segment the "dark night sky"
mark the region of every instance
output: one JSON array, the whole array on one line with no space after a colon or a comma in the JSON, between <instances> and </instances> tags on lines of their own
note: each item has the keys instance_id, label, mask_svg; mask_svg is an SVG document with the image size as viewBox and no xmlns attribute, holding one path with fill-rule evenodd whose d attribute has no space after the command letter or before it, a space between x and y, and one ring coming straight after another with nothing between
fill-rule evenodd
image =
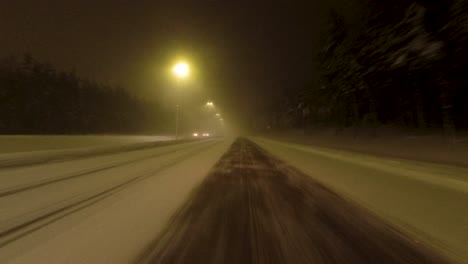
<instances>
[{"instance_id":1,"label":"dark night sky","mask_svg":"<svg viewBox=\"0 0 468 264\"><path fill-rule=\"evenodd\" d=\"M282 87L302 87L313 77L313 61L320 29L327 15L328 1L253 1L203 0L193 1L67 0L16 0L0 2L0 55L29 52L39 59L48 61L62 69L75 69L79 75L115 85L120 85L146 97L160 95L155 90L168 86L166 68L177 56L183 56L196 66L198 75L191 85L200 88L204 97L213 99L226 110L244 115L257 110L269 102Z\"/></svg>"}]
</instances>

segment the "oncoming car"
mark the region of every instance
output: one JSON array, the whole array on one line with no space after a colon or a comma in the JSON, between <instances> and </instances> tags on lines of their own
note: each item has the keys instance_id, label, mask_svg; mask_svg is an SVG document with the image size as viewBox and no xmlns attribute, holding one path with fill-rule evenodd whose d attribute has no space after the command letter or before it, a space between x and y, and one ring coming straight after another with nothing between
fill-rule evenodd
<instances>
[{"instance_id":1,"label":"oncoming car","mask_svg":"<svg viewBox=\"0 0 468 264\"><path fill-rule=\"evenodd\" d=\"M211 135L211 134L207 132L201 133L195 132L191 135L194 137L210 137Z\"/></svg>"}]
</instances>

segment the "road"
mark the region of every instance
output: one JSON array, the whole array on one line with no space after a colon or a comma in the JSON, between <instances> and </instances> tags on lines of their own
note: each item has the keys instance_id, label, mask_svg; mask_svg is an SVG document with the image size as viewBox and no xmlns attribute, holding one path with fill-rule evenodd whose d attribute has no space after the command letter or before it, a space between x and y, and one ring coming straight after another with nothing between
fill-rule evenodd
<instances>
[{"instance_id":1,"label":"road","mask_svg":"<svg viewBox=\"0 0 468 264\"><path fill-rule=\"evenodd\" d=\"M420 234L424 233L445 241L420 221L435 222L431 219L404 217L405 210L399 211L389 205L387 185L371 191L385 194L382 198L364 202L375 180L363 177L360 184L353 185L343 180L343 188L338 187L342 180L332 168L342 168L343 177L361 173L364 168L378 174L384 184L391 184L393 179L415 179L391 174L362 164L358 165L332 152L312 153L313 147L298 146L254 137L255 144L244 139L238 140L231 146L232 140L207 140L133 149L91 156L79 156L62 160L52 160L5 167L0 169L0 263L263 263L449 263L428 244L439 246L431 240L420 240ZM431 179L444 188L452 187L450 192L466 199L463 185ZM425 179L408 186L416 191L433 191ZM443 230L461 228L464 219L450 219L461 221L454 227L439 227ZM457 257L462 250L449 244L449 249L457 253L448 255ZM413 234L407 226L420 228L421 233ZM412 207L414 202L408 201L400 207ZM449 234L453 242L462 235ZM401 195L408 190L401 188L394 191ZM346 163L358 167L349 172ZM424 197L408 197L422 203ZM451 201L457 206L463 206L463 201ZM430 200L436 202L447 197L443 196ZM375 166L381 161L369 160ZM300 168L305 174L289 165ZM275 158L286 160L287 164ZM319 168L309 169L318 164Z\"/></svg>"}]
</instances>

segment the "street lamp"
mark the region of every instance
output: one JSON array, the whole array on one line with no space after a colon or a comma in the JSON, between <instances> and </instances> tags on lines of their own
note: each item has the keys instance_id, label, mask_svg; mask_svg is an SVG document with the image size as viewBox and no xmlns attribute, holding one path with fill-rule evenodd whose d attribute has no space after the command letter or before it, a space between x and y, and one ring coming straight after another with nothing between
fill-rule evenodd
<instances>
[{"instance_id":1,"label":"street lamp","mask_svg":"<svg viewBox=\"0 0 468 264\"><path fill-rule=\"evenodd\" d=\"M190 70L190 69L187 63L183 62L179 62L174 66L172 70L173 70L174 74L180 79L184 79L189 76Z\"/></svg>"},{"instance_id":2,"label":"street lamp","mask_svg":"<svg viewBox=\"0 0 468 264\"><path fill-rule=\"evenodd\" d=\"M180 62L176 64L175 64L172 69L173 72L179 81L188 77L190 72L190 68L188 64L184 62ZM175 137L176 141L178 139L179 127L179 104L177 101L176 106L176 122L175 133Z\"/></svg>"},{"instance_id":3,"label":"street lamp","mask_svg":"<svg viewBox=\"0 0 468 264\"><path fill-rule=\"evenodd\" d=\"M206 106L211 107L215 106L214 105L214 103L210 101L209 100L206 104Z\"/></svg>"}]
</instances>

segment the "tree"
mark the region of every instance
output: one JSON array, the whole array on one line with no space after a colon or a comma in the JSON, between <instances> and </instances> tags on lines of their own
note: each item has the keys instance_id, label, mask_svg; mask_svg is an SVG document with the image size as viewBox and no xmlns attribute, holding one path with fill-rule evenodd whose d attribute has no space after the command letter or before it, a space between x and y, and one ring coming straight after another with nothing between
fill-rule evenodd
<instances>
[{"instance_id":1,"label":"tree","mask_svg":"<svg viewBox=\"0 0 468 264\"><path fill-rule=\"evenodd\" d=\"M37 61L30 55L26 55L21 58L10 56L0 61L0 133L17 134L65 134L88 133L116 133L147 132L156 127L149 128L146 124L153 124L158 118L162 122L167 122L163 112L151 103L142 100L129 94L125 89L111 87L79 78L75 73L55 70L51 65ZM159 129L164 126L160 124Z\"/></svg>"}]
</instances>

